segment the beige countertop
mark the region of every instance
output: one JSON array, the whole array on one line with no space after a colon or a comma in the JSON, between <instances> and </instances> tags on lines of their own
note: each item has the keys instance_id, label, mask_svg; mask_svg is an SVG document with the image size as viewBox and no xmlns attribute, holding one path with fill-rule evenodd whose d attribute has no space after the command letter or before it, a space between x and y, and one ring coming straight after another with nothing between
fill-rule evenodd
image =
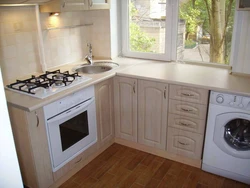
<instances>
[{"instance_id":1,"label":"beige countertop","mask_svg":"<svg viewBox=\"0 0 250 188\"><path fill-rule=\"evenodd\" d=\"M95 84L112 77L116 75L149 80L175 84L192 86L212 90L235 93L245 95L250 95L250 78L241 76L231 75L227 69L203 66L184 64L160 62L159 61L145 60L125 58L115 58L113 61L120 64L119 68L117 68L107 72L99 74L92 74L84 75L92 78L91 80L65 90L44 99L39 99L29 96L22 94L17 93L6 89L6 96L8 103L24 110L28 111L32 111L72 93L80 90L91 85ZM83 62L76 62L78 63L70 64L59 67L62 71L66 70L70 70L77 65Z\"/></svg>"}]
</instances>

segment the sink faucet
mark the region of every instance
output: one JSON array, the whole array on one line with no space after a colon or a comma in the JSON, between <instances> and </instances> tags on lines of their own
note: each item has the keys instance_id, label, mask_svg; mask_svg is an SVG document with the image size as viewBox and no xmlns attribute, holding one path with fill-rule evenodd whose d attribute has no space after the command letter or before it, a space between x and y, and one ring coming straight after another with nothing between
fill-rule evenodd
<instances>
[{"instance_id":1,"label":"sink faucet","mask_svg":"<svg viewBox=\"0 0 250 188\"><path fill-rule=\"evenodd\" d=\"M90 65L93 65L92 54L92 47L91 43L87 43L87 47L89 47L89 53L90 54L86 55L85 59L87 60Z\"/></svg>"}]
</instances>

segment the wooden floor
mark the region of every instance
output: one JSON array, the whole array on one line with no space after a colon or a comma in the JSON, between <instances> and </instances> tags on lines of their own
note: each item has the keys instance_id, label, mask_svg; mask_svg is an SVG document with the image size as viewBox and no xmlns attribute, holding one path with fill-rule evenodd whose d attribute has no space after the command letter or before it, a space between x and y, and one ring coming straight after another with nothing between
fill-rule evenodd
<instances>
[{"instance_id":1,"label":"wooden floor","mask_svg":"<svg viewBox=\"0 0 250 188\"><path fill-rule=\"evenodd\" d=\"M149 187L153 188L170 187L190 188L195 187L203 188L208 187L218 188L221 187L225 188L248 187L247 185L228 179L205 172L197 168L169 160L153 155L140 151L117 144L114 144L106 150L82 169L61 186L61 188L78 188L105 187L110 188L114 187L135 188Z\"/></svg>"}]
</instances>

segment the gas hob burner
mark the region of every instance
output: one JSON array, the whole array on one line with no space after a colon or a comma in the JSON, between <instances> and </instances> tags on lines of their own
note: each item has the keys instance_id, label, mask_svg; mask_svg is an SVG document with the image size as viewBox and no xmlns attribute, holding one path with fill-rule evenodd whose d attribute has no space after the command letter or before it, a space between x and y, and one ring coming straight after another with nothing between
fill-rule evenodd
<instances>
[{"instance_id":1,"label":"gas hob burner","mask_svg":"<svg viewBox=\"0 0 250 188\"><path fill-rule=\"evenodd\" d=\"M52 78L55 80L63 80L63 78L67 77L63 74L59 73L55 74Z\"/></svg>"},{"instance_id":2,"label":"gas hob burner","mask_svg":"<svg viewBox=\"0 0 250 188\"><path fill-rule=\"evenodd\" d=\"M67 88L84 82L90 80L91 78L83 76L78 75L78 73L74 73L70 74L69 71L61 72L60 70L57 70L53 71L46 71L45 74L44 74L37 76L32 75L30 78L23 80L15 80L17 81L6 86L9 89L14 91L32 96L39 98L45 98L51 95L60 91L65 90L62 88Z\"/></svg>"}]
</instances>

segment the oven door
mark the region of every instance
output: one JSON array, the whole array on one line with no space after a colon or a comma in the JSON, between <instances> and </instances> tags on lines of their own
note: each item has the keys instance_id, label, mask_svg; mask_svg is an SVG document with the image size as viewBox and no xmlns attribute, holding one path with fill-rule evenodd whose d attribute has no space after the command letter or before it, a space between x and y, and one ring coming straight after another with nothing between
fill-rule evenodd
<instances>
[{"instance_id":1,"label":"oven door","mask_svg":"<svg viewBox=\"0 0 250 188\"><path fill-rule=\"evenodd\" d=\"M57 170L80 153L85 150L97 141L96 120L95 101L94 97L82 103L81 103L74 107L58 115L47 120L48 136L50 148L51 158L53 166L53 171Z\"/></svg>"}]
</instances>

